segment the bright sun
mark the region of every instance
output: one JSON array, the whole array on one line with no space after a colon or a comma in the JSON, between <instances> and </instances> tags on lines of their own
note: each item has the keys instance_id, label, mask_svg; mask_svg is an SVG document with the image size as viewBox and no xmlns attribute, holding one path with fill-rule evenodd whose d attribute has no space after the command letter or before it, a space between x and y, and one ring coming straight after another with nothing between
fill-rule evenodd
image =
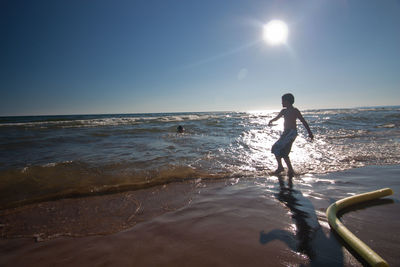
<instances>
[{"instance_id":1,"label":"bright sun","mask_svg":"<svg viewBox=\"0 0 400 267\"><path fill-rule=\"evenodd\" d=\"M271 45L276 45L285 44L287 40L288 34L288 28L285 22L278 20L273 20L264 25L263 30L263 37L266 42Z\"/></svg>"}]
</instances>

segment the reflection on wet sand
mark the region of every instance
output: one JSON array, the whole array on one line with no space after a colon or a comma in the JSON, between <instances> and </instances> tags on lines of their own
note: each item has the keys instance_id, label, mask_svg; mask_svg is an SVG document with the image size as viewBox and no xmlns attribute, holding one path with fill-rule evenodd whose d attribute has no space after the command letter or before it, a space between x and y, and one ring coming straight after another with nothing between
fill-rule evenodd
<instances>
[{"instance_id":1,"label":"reflection on wet sand","mask_svg":"<svg viewBox=\"0 0 400 267\"><path fill-rule=\"evenodd\" d=\"M261 230L260 237L260 244L267 244L275 240L279 240L285 243L291 250L305 255L309 260L311 266L321 266L321 264L328 266L344 266L344 258L341 245L337 242L332 242L332 238L337 239L331 231L329 237L327 237L318 221L316 211L312 204L308 199L304 197L301 191L293 189L293 176L286 177L282 176L278 176L280 191L276 194L276 198L287 207L294 222L293 229L278 229L265 233ZM287 185L284 181L287 180Z\"/></svg>"}]
</instances>

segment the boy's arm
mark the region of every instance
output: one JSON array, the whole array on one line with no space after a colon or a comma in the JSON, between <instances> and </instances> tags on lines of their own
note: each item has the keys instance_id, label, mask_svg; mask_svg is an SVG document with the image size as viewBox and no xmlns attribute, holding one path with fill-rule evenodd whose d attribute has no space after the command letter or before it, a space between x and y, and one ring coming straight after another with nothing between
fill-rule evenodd
<instances>
[{"instance_id":1,"label":"boy's arm","mask_svg":"<svg viewBox=\"0 0 400 267\"><path fill-rule=\"evenodd\" d=\"M272 122L273 122L281 118L283 115L284 110L282 109L278 115L274 118L269 121L268 125L271 126Z\"/></svg>"},{"instance_id":2,"label":"boy's arm","mask_svg":"<svg viewBox=\"0 0 400 267\"><path fill-rule=\"evenodd\" d=\"M298 111L298 117L299 119L303 124L306 129L311 140L313 140L313 136L314 137L308 124L302 115L300 111Z\"/></svg>"}]
</instances>

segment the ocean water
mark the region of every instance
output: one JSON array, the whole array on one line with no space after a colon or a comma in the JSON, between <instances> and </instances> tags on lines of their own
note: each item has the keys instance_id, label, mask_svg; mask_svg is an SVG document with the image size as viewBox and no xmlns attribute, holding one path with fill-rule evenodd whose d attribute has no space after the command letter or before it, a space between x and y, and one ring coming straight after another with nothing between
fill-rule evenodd
<instances>
[{"instance_id":1,"label":"ocean water","mask_svg":"<svg viewBox=\"0 0 400 267\"><path fill-rule=\"evenodd\" d=\"M268 121L276 115L278 111L258 112L225 112L191 113L89 115L6 117L0 117L0 209L37 201L74 196L109 193L149 187L180 180L265 177L276 168L276 161L270 151L272 145L279 137L283 128L283 119L269 128ZM385 165L400 164L400 106L392 107L314 110L302 111L315 136L314 141L308 140L305 128L298 122L299 134L294 143L290 155L296 174L322 174L370 165ZM185 128L184 134L177 134L176 129L179 124Z\"/></svg>"}]
</instances>

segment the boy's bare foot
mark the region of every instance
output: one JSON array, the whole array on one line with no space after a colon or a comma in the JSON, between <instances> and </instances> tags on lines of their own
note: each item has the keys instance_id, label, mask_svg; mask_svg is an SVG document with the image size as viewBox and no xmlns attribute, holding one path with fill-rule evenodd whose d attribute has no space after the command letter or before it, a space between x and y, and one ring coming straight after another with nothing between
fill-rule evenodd
<instances>
[{"instance_id":1,"label":"boy's bare foot","mask_svg":"<svg viewBox=\"0 0 400 267\"><path fill-rule=\"evenodd\" d=\"M289 169L291 170L288 170L287 175L290 176L294 176L295 174L294 170L293 169Z\"/></svg>"}]
</instances>

